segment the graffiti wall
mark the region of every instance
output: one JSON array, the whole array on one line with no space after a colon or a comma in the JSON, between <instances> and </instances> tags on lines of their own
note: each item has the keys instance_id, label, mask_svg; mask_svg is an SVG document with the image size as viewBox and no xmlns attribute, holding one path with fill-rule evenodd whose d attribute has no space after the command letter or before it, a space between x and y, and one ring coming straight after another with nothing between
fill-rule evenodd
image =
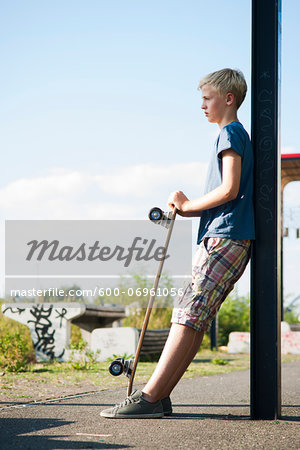
<instances>
[{"instance_id":1,"label":"graffiti wall","mask_svg":"<svg viewBox=\"0 0 300 450\"><path fill-rule=\"evenodd\" d=\"M65 354L70 338L70 320L82 315L85 311L85 306L77 303L62 303L22 304L11 303L2 305L2 311L4 315L29 327L37 361L46 361L56 358L62 361L66 359Z\"/></svg>"}]
</instances>

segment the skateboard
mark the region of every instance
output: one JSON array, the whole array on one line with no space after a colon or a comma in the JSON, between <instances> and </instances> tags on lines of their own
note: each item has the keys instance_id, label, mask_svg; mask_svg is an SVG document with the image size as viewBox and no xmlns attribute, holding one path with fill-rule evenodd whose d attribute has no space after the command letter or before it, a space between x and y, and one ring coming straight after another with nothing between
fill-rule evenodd
<instances>
[{"instance_id":1,"label":"skateboard","mask_svg":"<svg viewBox=\"0 0 300 450\"><path fill-rule=\"evenodd\" d=\"M155 279L152 291L153 293L150 297L144 319L141 332L139 339L135 357L132 359L125 360L124 358L117 358L109 365L109 372L114 376L118 376L123 373L129 378L127 391L127 395L130 396L132 392L133 383L137 366L138 364L140 354L148 324L156 294L164 262L173 228L176 215L176 208L169 212L163 212L159 207L155 207L150 210L148 217L151 221L168 229L167 235L163 249L163 258L161 259Z\"/></svg>"}]
</instances>

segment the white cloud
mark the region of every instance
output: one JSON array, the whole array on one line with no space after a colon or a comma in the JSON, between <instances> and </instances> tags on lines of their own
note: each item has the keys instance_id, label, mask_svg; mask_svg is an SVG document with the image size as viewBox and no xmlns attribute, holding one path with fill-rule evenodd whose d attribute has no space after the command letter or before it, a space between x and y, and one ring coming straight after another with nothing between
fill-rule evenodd
<instances>
[{"instance_id":1,"label":"white cloud","mask_svg":"<svg viewBox=\"0 0 300 450\"><path fill-rule=\"evenodd\" d=\"M88 183L88 178L86 174L75 171L70 171L63 169L56 169L46 172L44 176L40 176L33 178L23 178L13 181L0 190L0 205L2 213L2 217L12 219L51 219L66 218L76 212L76 208L72 212L72 206L75 206L74 201Z\"/></svg>"},{"instance_id":2,"label":"white cloud","mask_svg":"<svg viewBox=\"0 0 300 450\"><path fill-rule=\"evenodd\" d=\"M68 196L78 192L85 182L85 178L83 174L79 172L62 169L54 169L44 176L33 178L21 178L10 183L5 187L0 190L0 204L2 208L14 208L25 202L30 202L37 201L42 198L45 200L59 196Z\"/></svg>"},{"instance_id":3,"label":"white cloud","mask_svg":"<svg viewBox=\"0 0 300 450\"><path fill-rule=\"evenodd\" d=\"M177 186L172 190L179 189L181 185L192 187L203 188L203 180L206 172L207 164L197 162L189 163L175 164L167 166L162 166L151 164L141 164L124 168L113 174L100 175L96 177L100 190L122 196L132 195L138 197L143 197L151 192L159 192L162 187Z\"/></svg>"},{"instance_id":4,"label":"white cloud","mask_svg":"<svg viewBox=\"0 0 300 450\"><path fill-rule=\"evenodd\" d=\"M200 163L189 163L163 166L148 164L129 166L110 173L97 175L82 171L76 171L59 168L47 171L44 175L33 178L24 178L13 181L0 190L0 205L3 218L16 219L115 219L144 218L146 209L150 206L159 205L164 209L169 192L176 189L192 190L191 195L196 192L201 196L206 168L206 164Z\"/></svg>"}]
</instances>

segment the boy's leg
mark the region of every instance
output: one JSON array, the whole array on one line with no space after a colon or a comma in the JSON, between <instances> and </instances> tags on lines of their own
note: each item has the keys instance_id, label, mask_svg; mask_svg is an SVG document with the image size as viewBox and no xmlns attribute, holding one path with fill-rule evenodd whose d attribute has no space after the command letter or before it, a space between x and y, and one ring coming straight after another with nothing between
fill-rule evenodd
<instances>
[{"instance_id":1,"label":"boy's leg","mask_svg":"<svg viewBox=\"0 0 300 450\"><path fill-rule=\"evenodd\" d=\"M203 339L204 331L198 331L190 327L184 325L173 323L167 340L159 361L153 374L143 390L143 395L146 400L154 402L169 395L184 373L198 351Z\"/></svg>"},{"instance_id":2,"label":"boy's leg","mask_svg":"<svg viewBox=\"0 0 300 450\"><path fill-rule=\"evenodd\" d=\"M216 314L220 306L244 271L250 256L250 241L232 241L220 238L211 238L208 243L202 242L193 260L193 283L189 284L173 313L171 331L160 360L151 378L143 390L144 398L149 401L154 401L167 397L180 379L198 351L203 339L204 331Z\"/></svg>"},{"instance_id":3,"label":"boy's leg","mask_svg":"<svg viewBox=\"0 0 300 450\"><path fill-rule=\"evenodd\" d=\"M105 417L121 418L162 417L164 413L162 404L160 400L168 396L183 374L197 352L202 341L204 332L217 312L223 301L243 272L249 259L250 253L250 241L234 241L222 238L210 238L206 241L202 241L194 259L192 283L188 284L183 295L178 299L178 303L173 311L171 330L163 352L155 372L143 390L143 396L141 391L137 391L116 407L102 411L101 415Z\"/></svg>"}]
</instances>

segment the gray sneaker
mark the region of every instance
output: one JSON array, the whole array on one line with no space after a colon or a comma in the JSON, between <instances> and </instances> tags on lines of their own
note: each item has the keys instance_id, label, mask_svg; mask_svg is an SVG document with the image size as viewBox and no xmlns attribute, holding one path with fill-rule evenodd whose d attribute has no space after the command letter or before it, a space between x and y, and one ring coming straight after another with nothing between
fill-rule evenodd
<instances>
[{"instance_id":1,"label":"gray sneaker","mask_svg":"<svg viewBox=\"0 0 300 450\"><path fill-rule=\"evenodd\" d=\"M164 416L164 412L163 410L162 403L160 400L154 403L149 402L144 399L140 390L135 391L121 403L111 408L102 411L100 414L102 417L111 418L134 418L132 419L141 418L160 418Z\"/></svg>"},{"instance_id":2,"label":"gray sneaker","mask_svg":"<svg viewBox=\"0 0 300 450\"><path fill-rule=\"evenodd\" d=\"M172 413L172 405L170 397L169 396L164 398L161 401L163 409L164 415L165 416L170 416Z\"/></svg>"}]
</instances>

